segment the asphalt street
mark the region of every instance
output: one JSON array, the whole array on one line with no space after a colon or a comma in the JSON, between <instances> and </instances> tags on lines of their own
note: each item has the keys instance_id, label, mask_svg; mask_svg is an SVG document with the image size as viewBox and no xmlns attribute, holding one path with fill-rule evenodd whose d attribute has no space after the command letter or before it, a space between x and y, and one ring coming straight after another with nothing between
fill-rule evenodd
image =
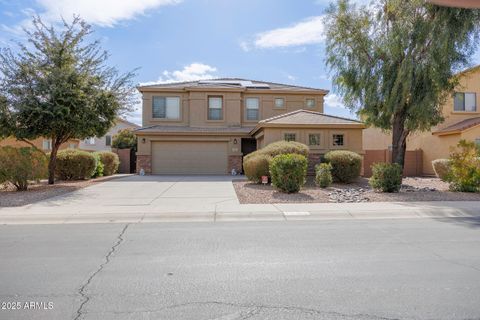
<instances>
[{"instance_id":1,"label":"asphalt street","mask_svg":"<svg viewBox=\"0 0 480 320\"><path fill-rule=\"evenodd\" d=\"M0 226L0 319L196 319L234 320L242 319L480 319L480 220L476 218L445 218L441 219L400 219L267 222L110 224L26 225Z\"/></svg>"}]
</instances>

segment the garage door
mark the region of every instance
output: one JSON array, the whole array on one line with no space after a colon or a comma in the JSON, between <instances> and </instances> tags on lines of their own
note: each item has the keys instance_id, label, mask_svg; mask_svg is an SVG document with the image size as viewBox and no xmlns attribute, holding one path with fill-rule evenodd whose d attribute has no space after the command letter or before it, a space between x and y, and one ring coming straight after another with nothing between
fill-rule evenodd
<instances>
[{"instance_id":1,"label":"garage door","mask_svg":"<svg viewBox=\"0 0 480 320\"><path fill-rule=\"evenodd\" d=\"M227 174L227 142L152 142L152 172L155 174Z\"/></svg>"}]
</instances>

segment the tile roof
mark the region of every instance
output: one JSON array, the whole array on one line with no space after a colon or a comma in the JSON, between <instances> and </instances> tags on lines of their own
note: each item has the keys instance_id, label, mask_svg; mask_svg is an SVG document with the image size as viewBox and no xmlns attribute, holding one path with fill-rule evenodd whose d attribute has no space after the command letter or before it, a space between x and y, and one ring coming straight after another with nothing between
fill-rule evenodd
<instances>
[{"instance_id":1,"label":"tile roof","mask_svg":"<svg viewBox=\"0 0 480 320\"><path fill-rule=\"evenodd\" d=\"M155 126L146 127L135 130L135 132L140 133L249 133L252 128L250 127L199 127L177 126L153 125Z\"/></svg>"},{"instance_id":2,"label":"tile roof","mask_svg":"<svg viewBox=\"0 0 480 320\"><path fill-rule=\"evenodd\" d=\"M451 125L439 130L434 132L434 134L442 135L460 132L475 126L480 125L480 117L474 117L476 118L471 118L463 120Z\"/></svg>"},{"instance_id":3,"label":"tile roof","mask_svg":"<svg viewBox=\"0 0 480 320\"><path fill-rule=\"evenodd\" d=\"M328 90L316 88L278 83L273 82L252 80L237 78L218 78L216 79L209 79L193 81L183 82L167 83L147 85L141 85L137 88L141 91L148 88L171 89L178 89L182 90L188 88L206 88L213 89L211 88L230 89L234 88L241 89L252 89L275 90L302 91L317 91L320 93L328 94ZM250 83L249 87L242 86L242 83Z\"/></svg>"},{"instance_id":4,"label":"tile roof","mask_svg":"<svg viewBox=\"0 0 480 320\"><path fill-rule=\"evenodd\" d=\"M300 109L292 112L287 113L260 121L259 124L267 123L270 124L298 124L302 125L317 124L363 124L361 121L345 118L329 115L323 113L307 110Z\"/></svg>"}]
</instances>

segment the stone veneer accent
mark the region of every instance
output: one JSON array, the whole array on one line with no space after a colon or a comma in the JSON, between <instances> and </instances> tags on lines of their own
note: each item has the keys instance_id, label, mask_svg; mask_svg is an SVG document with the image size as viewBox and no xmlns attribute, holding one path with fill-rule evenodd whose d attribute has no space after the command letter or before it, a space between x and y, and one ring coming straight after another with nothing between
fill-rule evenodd
<instances>
[{"instance_id":1,"label":"stone veneer accent","mask_svg":"<svg viewBox=\"0 0 480 320\"><path fill-rule=\"evenodd\" d=\"M316 153L310 153L308 156L308 163L307 174L310 175L315 175L315 166L321 162L321 156L323 155Z\"/></svg>"},{"instance_id":2,"label":"stone veneer accent","mask_svg":"<svg viewBox=\"0 0 480 320\"><path fill-rule=\"evenodd\" d=\"M232 169L235 169L239 175L243 170L242 163L242 156L240 155L229 155L228 158L228 173L231 173Z\"/></svg>"},{"instance_id":3,"label":"stone veneer accent","mask_svg":"<svg viewBox=\"0 0 480 320\"><path fill-rule=\"evenodd\" d=\"M152 173L151 164L151 155L137 155L136 166L136 171L138 175L143 167L145 174L150 174Z\"/></svg>"}]
</instances>

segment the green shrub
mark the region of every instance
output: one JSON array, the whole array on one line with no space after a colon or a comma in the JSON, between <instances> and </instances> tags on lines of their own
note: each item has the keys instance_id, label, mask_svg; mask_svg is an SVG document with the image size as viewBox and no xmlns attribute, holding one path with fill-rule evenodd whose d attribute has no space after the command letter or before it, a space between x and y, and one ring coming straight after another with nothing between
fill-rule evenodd
<instances>
[{"instance_id":1,"label":"green shrub","mask_svg":"<svg viewBox=\"0 0 480 320\"><path fill-rule=\"evenodd\" d=\"M96 152L100 158L100 160L104 167L103 174L105 176L109 176L115 174L118 170L119 165L120 163L118 155L112 152L106 151L102 151L104 152Z\"/></svg>"},{"instance_id":2,"label":"green shrub","mask_svg":"<svg viewBox=\"0 0 480 320\"><path fill-rule=\"evenodd\" d=\"M77 150L73 149L66 149L58 152L57 157L57 161L55 171L57 177L62 180L79 180L88 179L92 177L95 171L96 167L96 161L95 156L91 153L84 151Z\"/></svg>"},{"instance_id":3,"label":"green shrub","mask_svg":"<svg viewBox=\"0 0 480 320\"><path fill-rule=\"evenodd\" d=\"M244 160L243 165L244 172L247 178L251 181L257 183L261 183L261 176L270 176L269 170L269 166L272 159L272 157L264 154L256 154L253 156L248 157L248 159Z\"/></svg>"},{"instance_id":4,"label":"green shrub","mask_svg":"<svg viewBox=\"0 0 480 320\"><path fill-rule=\"evenodd\" d=\"M280 191L288 193L298 192L305 183L307 170L307 159L305 156L298 154L282 154L273 158L270 164L270 173L272 181L272 185Z\"/></svg>"},{"instance_id":5,"label":"green shrub","mask_svg":"<svg viewBox=\"0 0 480 320\"><path fill-rule=\"evenodd\" d=\"M8 146L0 147L0 184L9 183L15 186L18 191L23 191L27 190L29 181L37 181L43 178L46 178L48 170L47 167L47 158L45 154L33 148L28 147L16 148Z\"/></svg>"},{"instance_id":6,"label":"green shrub","mask_svg":"<svg viewBox=\"0 0 480 320\"><path fill-rule=\"evenodd\" d=\"M370 178L369 183L373 189L383 192L397 192L400 190L402 182L402 168L399 164L393 163L377 163L372 165L372 177Z\"/></svg>"},{"instance_id":7,"label":"green shrub","mask_svg":"<svg viewBox=\"0 0 480 320\"><path fill-rule=\"evenodd\" d=\"M116 135L114 135L112 142L112 147L114 148L123 149L127 149L132 148L136 150L137 146L137 139L134 132L130 129L124 129L119 131Z\"/></svg>"},{"instance_id":8,"label":"green shrub","mask_svg":"<svg viewBox=\"0 0 480 320\"><path fill-rule=\"evenodd\" d=\"M104 165L101 160L100 155L96 152L93 153L93 154L95 158L96 164L94 172L92 176L92 178L102 177L104 174Z\"/></svg>"},{"instance_id":9,"label":"green shrub","mask_svg":"<svg viewBox=\"0 0 480 320\"><path fill-rule=\"evenodd\" d=\"M362 161L362 157L358 154L354 152L348 151L338 150L328 152L325 156L325 162L332 164L332 175L334 180L338 182L348 183L352 182L359 177L361 171Z\"/></svg>"},{"instance_id":10,"label":"green shrub","mask_svg":"<svg viewBox=\"0 0 480 320\"><path fill-rule=\"evenodd\" d=\"M331 185L333 180L331 172L332 170L332 166L328 163L321 163L315 166L315 181L318 186L322 188L325 188L330 186Z\"/></svg>"},{"instance_id":11,"label":"green shrub","mask_svg":"<svg viewBox=\"0 0 480 320\"><path fill-rule=\"evenodd\" d=\"M450 189L454 191L467 192L480 192L480 161L475 143L469 141L461 140L457 146L457 150L453 151L450 156L450 169L446 177L446 181L450 183Z\"/></svg>"},{"instance_id":12,"label":"green shrub","mask_svg":"<svg viewBox=\"0 0 480 320\"><path fill-rule=\"evenodd\" d=\"M307 145L298 142L290 141L279 141L270 144L259 150L257 150L261 153L269 155L272 157L283 154L299 154L308 157L309 149Z\"/></svg>"},{"instance_id":13,"label":"green shrub","mask_svg":"<svg viewBox=\"0 0 480 320\"><path fill-rule=\"evenodd\" d=\"M450 168L450 160L448 159L437 159L432 161L432 165L435 173L437 177L441 179L442 181L446 181Z\"/></svg>"}]
</instances>

